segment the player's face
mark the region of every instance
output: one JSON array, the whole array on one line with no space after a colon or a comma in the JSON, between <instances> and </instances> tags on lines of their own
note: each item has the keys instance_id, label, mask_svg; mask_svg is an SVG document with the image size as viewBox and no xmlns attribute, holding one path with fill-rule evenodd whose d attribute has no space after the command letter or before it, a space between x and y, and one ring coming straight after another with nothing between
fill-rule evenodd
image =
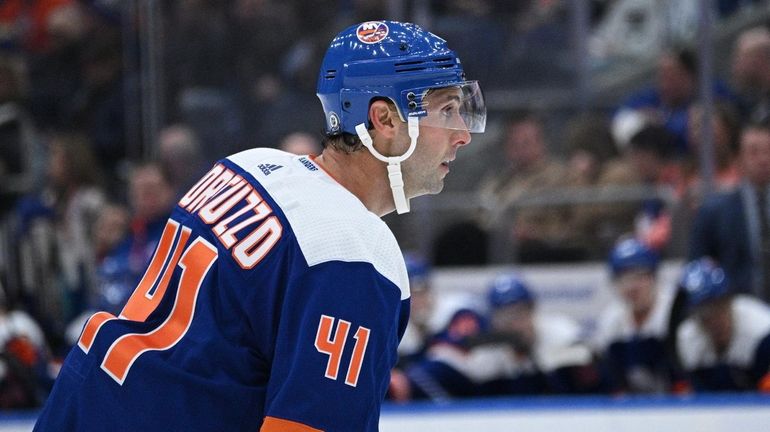
<instances>
[{"instance_id":1,"label":"player's face","mask_svg":"<svg viewBox=\"0 0 770 432\"><path fill-rule=\"evenodd\" d=\"M696 315L705 330L716 347L724 347L728 346L732 335L732 310L731 306L732 302L730 298L724 298L715 300L702 305L696 311Z\"/></svg>"},{"instance_id":2,"label":"player's face","mask_svg":"<svg viewBox=\"0 0 770 432\"><path fill-rule=\"evenodd\" d=\"M158 169L153 167L146 167L138 170L132 177L130 181L130 196L132 205L136 214L149 220L159 217L169 212L173 206L174 194L173 190Z\"/></svg>"},{"instance_id":3,"label":"player's face","mask_svg":"<svg viewBox=\"0 0 770 432\"><path fill-rule=\"evenodd\" d=\"M493 313L492 318L492 326L496 331L504 333L514 334L518 336L522 342L529 346L533 344L535 339L534 320L534 310L531 304L525 303L518 303L497 308Z\"/></svg>"},{"instance_id":4,"label":"player's face","mask_svg":"<svg viewBox=\"0 0 770 432\"><path fill-rule=\"evenodd\" d=\"M508 126L504 143L506 156L514 168L521 169L525 169L530 167L541 160L545 157L546 149L545 141L540 123L533 119L524 119L513 123Z\"/></svg>"},{"instance_id":5,"label":"player's face","mask_svg":"<svg viewBox=\"0 0 770 432\"><path fill-rule=\"evenodd\" d=\"M452 318L450 322L447 326L447 332L453 340L461 340L477 336L481 333L481 326L478 318L474 314L462 312Z\"/></svg>"},{"instance_id":6,"label":"player's face","mask_svg":"<svg viewBox=\"0 0 770 432\"><path fill-rule=\"evenodd\" d=\"M444 178L450 170L450 163L455 159L458 149L471 141L470 132L457 127L465 124L459 114L461 91L452 87L433 91L424 98L430 107L428 111L429 123L433 125L439 125L445 123L448 127L428 126L421 124L416 148L412 156L402 163L402 170L404 177L406 195L410 198L426 194L437 194L443 189ZM407 148L410 143L405 122L401 136Z\"/></svg>"},{"instance_id":7,"label":"player's face","mask_svg":"<svg viewBox=\"0 0 770 432\"><path fill-rule=\"evenodd\" d=\"M759 186L767 185L770 181L770 133L765 129L748 128L741 136L741 161L744 174L754 185Z\"/></svg>"},{"instance_id":8,"label":"player's face","mask_svg":"<svg viewBox=\"0 0 770 432\"><path fill-rule=\"evenodd\" d=\"M654 300L655 277L651 271L642 269L634 269L623 272L617 279L616 284L621 295L635 313L648 311L653 307Z\"/></svg>"}]
</instances>

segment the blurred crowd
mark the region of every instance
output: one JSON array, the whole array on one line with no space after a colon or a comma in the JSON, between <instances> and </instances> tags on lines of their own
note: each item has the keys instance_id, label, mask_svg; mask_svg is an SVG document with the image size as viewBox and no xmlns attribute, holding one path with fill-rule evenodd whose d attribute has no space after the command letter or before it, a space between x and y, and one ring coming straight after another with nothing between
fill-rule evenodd
<instances>
[{"instance_id":1,"label":"blurred crowd","mask_svg":"<svg viewBox=\"0 0 770 432\"><path fill-rule=\"evenodd\" d=\"M481 206L476 217L437 237L433 264L486 264L490 242L502 235L515 263L597 260L628 246L644 263L610 271L623 298L608 315L599 340L590 340L567 318L541 316L526 281L516 274L501 275L482 304L461 306L440 330L427 327L432 305L428 264L411 265L413 313L391 389L393 400L440 399L477 395L698 390L703 389L770 389L766 360L764 303L770 299L770 125L770 31L761 25L742 32L732 47L730 76L713 85L714 106L701 104L697 58L688 48L670 48L660 54L652 86L636 91L610 112L581 113L568 122L564 154L553 154L545 132L547 112L513 112L497 118L504 131L499 146L501 166L477 185ZM323 119L315 94L316 70L327 41L346 25L391 14L386 2L367 0L190 0L127 3L104 0L7 0L0 2L0 409L37 408L49 391L62 358L77 339L85 318L98 309L117 314L141 277L159 239L167 215L181 194L217 159L248 147L269 146L300 154L318 153ZM403 2L433 17L436 32L458 44L467 68L493 89L516 84L516 69L547 81L553 68L529 54L532 47L564 45L568 1L451 1ZM163 86L148 92L140 35L146 36L146 17L137 12L144 3L158 7L161 31L156 33ZM589 1L594 52L613 53L611 22L630 2ZM693 267L672 298L660 300L654 286L657 261L668 256L687 255ZM148 126L139 111L150 95L159 105L161 126L150 142L143 132ZM705 177L700 159L705 146L714 147L714 174ZM727 17L749 1L718 1L718 13ZM713 139L704 139L703 123L710 123ZM502 47L509 55L495 55L491 48ZM553 58L566 52L540 50ZM463 247L445 247L460 238Z\"/></svg>"},{"instance_id":2,"label":"blurred crowd","mask_svg":"<svg viewBox=\"0 0 770 432\"><path fill-rule=\"evenodd\" d=\"M747 268L739 272L737 267L759 264L762 240L765 235L767 186L770 174L768 130L770 119L770 28L761 25L745 30L735 41L730 60L730 76L716 81L709 91L713 104L703 104L696 54L688 49L669 49L658 56L653 83L633 93L610 112L587 112L573 116L564 128L563 153L555 154L547 129L547 112L525 111L508 113L503 119L495 167L478 183L479 212L474 217L440 233L431 258L439 265L474 265L512 260L521 263L574 261L604 258L618 237L630 232L661 254L678 257L708 254L725 261L731 272L753 278ZM502 242L512 254L503 259L487 256L492 241ZM462 248L450 242L468 243L463 232L472 231L477 240L471 247Z\"/></svg>"}]
</instances>

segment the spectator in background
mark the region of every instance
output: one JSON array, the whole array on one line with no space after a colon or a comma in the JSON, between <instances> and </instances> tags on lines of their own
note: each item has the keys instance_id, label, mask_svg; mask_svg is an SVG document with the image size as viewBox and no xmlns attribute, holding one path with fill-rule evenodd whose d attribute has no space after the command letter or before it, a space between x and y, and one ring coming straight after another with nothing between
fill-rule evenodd
<instances>
[{"instance_id":1,"label":"spectator in background","mask_svg":"<svg viewBox=\"0 0 770 432\"><path fill-rule=\"evenodd\" d=\"M86 320L96 310L109 310L116 311L116 306L125 301L126 297L126 290L130 293L136 282L136 273L132 272L129 261L120 261L121 255L115 253L116 249L128 236L131 219L129 209L119 204L109 204L103 208L95 224L94 246L97 263L94 291L90 299L89 309L82 315L82 320L68 339L70 345L76 341Z\"/></svg>"},{"instance_id":2,"label":"spectator in background","mask_svg":"<svg viewBox=\"0 0 770 432\"><path fill-rule=\"evenodd\" d=\"M99 278L95 289L93 309L103 310L118 315L120 311L140 280L160 238L168 216L175 202L174 190L158 164L146 163L135 168L130 176L129 187L129 196L131 215L125 235L103 258L97 270ZM123 222L120 208L114 208L103 214L99 225L100 231L109 225L117 231L123 229ZM114 238L105 239L102 231L100 239L109 243L113 242Z\"/></svg>"},{"instance_id":3,"label":"spectator in background","mask_svg":"<svg viewBox=\"0 0 770 432\"><path fill-rule=\"evenodd\" d=\"M130 212L126 207L120 204L111 203L104 206L100 212L94 226L94 253L97 263L101 263L106 256L124 239L129 227L130 219Z\"/></svg>"},{"instance_id":4,"label":"spectator in background","mask_svg":"<svg viewBox=\"0 0 770 432\"><path fill-rule=\"evenodd\" d=\"M130 219L130 212L125 206L118 204L106 204L100 212L94 226L94 242L93 246L96 265L94 284L90 293L86 309L69 323L65 331L64 340L66 346L71 347L76 343L87 320L97 310L109 310L117 313L122 302L126 301L126 292L131 292L136 282L136 275L132 273L129 263L125 260L121 260L124 256L116 253L116 249L127 237Z\"/></svg>"},{"instance_id":5,"label":"spectator in background","mask_svg":"<svg viewBox=\"0 0 770 432\"><path fill-rule=\"evenodd\" d=\"M679 357L695 391L747 391L758 390L770 393L770 310L766 305L752 297L733 294L740 290L730 286L731 281L723 269L709 259L705 258L688 263L685 267L681 284L686 293L690 316L681 325L677 334Z\"/></svg>"},{"instance_id":6,"label":"spectator in background","mask_svg":"<svg viewBox=\"0 0 770 432\"><path fill-rule=\"evenodd\" d=\"M255 83L267 76L277 77L280 72L282 56L290 50L292 45L300 35L287 35L286 29L293 28L299 28L297 15L300 7L292 5L288 2L272 0L235 0L231 5L234 24L233 30L238 44L239 54L235 60L241 87L248 92L254 91ZM311 29L318 29L314 26L304 28Z\"/></svg>"},{"instance_id":7,"label":"spectator in background","mask_svg":"<svg viewBox=\"0 0 770 432\"><path fill-rule=\"evenodd\" d=\"M671 209L671 225L677 229L672 230L668 251L672 256L686 256L692 222L698 209L703 203L704 197L716 193L727 192L737 187L741 179L737 158L740 132L740 117L734 106L726 103L718 103L712 106L711 118L712 138L714 161L713 183L707 186L706 180L701 171L704 142L703 133L705 107L700 104L694 104L690 109L688 115L688 134L691 151L689 157L682 161L683 173L683 188L675 194L677 199Z\"/></svg>"},{"instance_id":8,"label":"spectator in background","mask_svg":"<svg viewBox=\"0 0 770 432\"><path fill-rule=\"evenodd\" d=\"M89 38L83 49L81 57L81 71L82 83L71 100L67 101L65 111L65 121L86 132L91 140L95 153L102 167L110 173L114 172L119 163L126 157L124 85L123 62L121 40L119 30L103 34L96 38Z\"/></svg>"},{"instance_id":9,"label":"spectator in background","mask_svg":"<svg viewBox=\"0 0 770 432\"><path fill-rule=\"evenodd\" d=\"M47 366L48 348L42 331L35 321L24 311L11 308L4 292L0 286L0 370L0 410L27 409L39 407L53 382L53 377L49 375Z\"/></svg>"},{"instance_id":10,"label":"spectator in background","mask_svg":"<svg viewBox=\"0 0 770 432\"><path fill-rule=\"evenodd\" d=\"M675 193L683 188L683 178L680 164L673 156L673 135L664 127L656 125L647 125L631 137L628 147L624 153L622 161L609 167L601 176L598 184L610 189L614 187L645 187L647 193L653 193L660 189ZM633 231L636 237L655 250L663 250L671 237L671 221L669 211L661 197L643 198L640 203L635 202L619 205L600 206L599 213L617 213L623 218L632 222L631 226L626 226L626 231Z\"/></svg>"},{"instance_id":11,"label":"spectator in background","mask_svg":"<svg viewBox=\"0 0 770 432\"><path fill-rule=\"evenodd\" d=\"M585 114L574 118L568 122L566 129L567 174L569 186L593 186L598 180L606 164L610 161L616 159L619 155L616 145L610 132L608 123L603 116L596 114Z\"/></svg>"},{"instance_id":12,"label":"spectator in background","mask_svg":"<svg viewBox=\"0 0 770 432\"><path fill-rule=\"evenodd\" d=\"M64 128L70 126L67 114L69 107L82 84L81 57L83 48L86 43L90 29L89 22L83 8L75 1L59 1L60 5L53 9L46 15L45 24L47 42L42 50L30 52L29 69L30 88L29 103L31 113L40 128Z\"/></svg>"},{"instance_id":13,"label":"spectator in background","mask_svg":"<svg viewBox=\"0 0 770 432\"><path fill-rule=\"evenodd\" d=\"M65 323L82 311L93 278L94 260L92 245L93 236L92 229L95 220L105 200L101 173L90 148L88 140L81 135L57 134L50 137L46 184L40 192L21 199L17 207L18 227L16 241L19 246L19 281L24 303L42 325L54 348L58 348Z\"/></svg>"},{"instance_id":14,"label":"spectator in background","mask_svg":"<svg viewBox=\"0 0 770 432\"><path fill-rule=\"evenodd\" d=\"M589 199L599 197L601 190L600 178L612 166L617 163L618 153L616 145L610 132L608 122L603 115L591 114L577 117L571 120L566 127L567 169L567 187L576 188L569 193L576 195L581 193ZM605 256L608 249L623 230L628 230L629 223L614 217L608 212L602 210L606 205L590 200L586 203L573 204L569 208L569 223L571 235L575 240L576 245L580 245L590 257L596 258Z\"/></svg>"},{"instance_id":15,"label":"spectator in background","mask_svg":"<svg viewBox=\"0 0 770 432\"><path fill-rule=\"evenodd\" d=\"M549 192L556 192L566 184L566 171L562 164L552 159L548 152L541 120L532 113L526 112L515 114L506 120L502 148L505 166L482 181L479 193L485 212L482 216L482 225L488 230L499 231L499 225L510 226L511 239L518 253L517 260L521 262L550 261L559 259L574 258L575 252L565 248L564 241L568 234L567 215L564 209L540 206L532 207L518 207L527 199Z\"/></svg>"},{"instance_id":16,"label":"spectator in background","mask_svg":"<svg viewBox=\"0 0 770 432\"><path fill-rule=\"evenodd\" d=\"M160 131L158 141L159 163L175 194L179 198L202 176L209 165L209 161L204 160L199 139L191 128L183 124L175 124L167 127Z\"/></svg>"},{"instance_id":17,"label":"spectator in background","mask_svg":"<svg viewBox=\"0 0 770 432\"><path fill-rule=\"evenodd\" d=\"M765 27L755 27L743 32L735 42L732 55L732 80L745 106L745 114L750 121L761 121L770 117L770 30Z\"/></svg>"},{"instance_id":18,"label":"spectator in background","mask_svg":"<svg viewBox=\"0 0 770 432\"><path fill-rule=\"evenodd\" d=\"M740 175L736 158L739 146L740 120L738 113L730 104L717 104L713 107L712 118L713 144L715 164L714 181L715 191L719 192L728 191L736 187L740 181ZM700 158L703 144L702 129L704 121L703 116L703 108L700 104L691 106L688 116L688 139L692 151L691 156L685 163L686 189L682 198L689 209L696 209L702 202L702 198L708 191L704 191L703 179L700 170Z\"/></svg>"},{"instance_id":19,"label":"spectator in background","mask_svg":"<svg viewBox=\"0 0 770 432\"><path fill-rule=\"evenodd\" d=\"M711 257L720 264L737 289L750 293L765 301L770 301L770 207L769 191L770 177L770 122L748 124L744 127L740 136L739 162L742 178L741 183L735 190L715 195L709 199L699 208L692 227L688 257L692 260L705 256Z\"/></svg>"},{"instance_id":20,"label":"spectator in background","mask_svg":"<svg viewBox=\"0 0 770 432\"><path fill-rule=\"evenodd\" d=\"M314 138L311 134L304 132L293 132L283 138L280 143L279 148L284 151L298 155L316 155L320 153L321 149L318 144L318 140Z\"/></svg>"},{"instance_id":21,"label":"spectator in background","mask_svg":"<svg viewBox=\"0 0 770 432\"><path fill-rule=\"evenodd\" d=\"M610 255L608 264L613 285L617 289L620 301L612 302L600 315L595 341L595 346L602 359L602 369L608 389L613 393L663 393L680 390L674 387L678 382L675 353L667 352L669 319L674 297L671 289L659 286L657 276L659 258L657 253L636 239L630 238L620 240Z\"/></svg>"},{"instance_id":22,"label":"spectator in background","mask_svg":"<svg viewBox=\"0 0 770 432\"><path fill-rule=\"evenodd\" d=\"M239 31L236 14L239 10L230 10L235 2L225 2L206 0L191 0L182 2L164 2L169 10L167 25L168 30L165 51L166 100L171 103L167 111L174 114L168 118L178 119L192 127L203 144L202 151L206 160L213 161L244 148L242 116L236 99L242 94L249 94L250 88L242 92L238 87L240 71L237 63L240 55L245 59L271 51L274 38L263 39L265 46L252 53L248 52L238 53L240 46L254 47ZM259 117L251 115L246 117L250 125L259 122ZM277 61L277 57L268 57L273 61Z\"/></svg>"},{"instance_id":23,"label":"spectator in background","mask_svg":"<svg viewBox=\"0 0 770 432\"><path fill-rule=\"evenodd\" d=\"M650 121L664 125L666 129L674 135L675 139L672 145L672 153L681 156L687 155L690 150L687 141L687 119L688 109L698 96L698 82L697 59L692 51L680 49L665 51L658 59L656 76L654 85L641 90L629 97L621 106L616 114L614 121L619 121L629 112L639 112ZM720 83L716 83L713 92L717 100L730 100L732 97L726 87Z\"/></svg>"},{"instance_id":24,"label":"spectator in background","mask_svg":"<svg viewBox=\"0 0 770 432\"><path fill-rule=\"evenodd\" d=\"M188 0L170 5L171 10L166 55L167 76L174 92L170 96L170 100L174 101L178 99L177 91L185 88L200 87L227 89L233 84L232 72L236 57L236 36L230 14L225 3L208 0Z\"/></svg>"},{"instance_id":25,"label":"spectator in background","mask_svg":"<svg viewBox=\"0 0 770 432\"><path fill-rule=\"evenodd\" d=\"M20 60L0 55L0 226L8 212L12 209L15 202L21 195L31 192L41 174L42 159L36 130L24 107L26 95L24 77L22 72L23 64Z\"/></svg>"},{"instance_id":26,"label":"spectator in background","mask_svg":"<svg viewBox=\"0 0 770 432\"><path fill-rule=\"evenodd\" d=\"M4 30L0 34L0 41L8 45L18 46L32 53L40 53L46 51L51 43L50 26L51 16L65 8L71 7L75 4L75 0L37 0L33 1L23 0L5 0L0 5L0 28Z\"/></svg>"}]
</instances>

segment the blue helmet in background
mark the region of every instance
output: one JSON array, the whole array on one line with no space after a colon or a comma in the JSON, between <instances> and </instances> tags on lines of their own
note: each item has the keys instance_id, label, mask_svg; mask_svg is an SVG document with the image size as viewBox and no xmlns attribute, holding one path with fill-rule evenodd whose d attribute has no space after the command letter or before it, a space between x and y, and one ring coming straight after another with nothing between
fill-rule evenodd
<instances>
[{"instance_id":1,"label":"blue helmet in background","mask_svg":"<svg viewBox=\"0 0 770 432\"><path fill-rule=\"evenodd\" d=\"M404 258L410 284L420 283L426 281L430 274L431 268L427 261L418 254L411 252L404 253Z\"/></svg>"},{"instance_id":2,"label":"blue helmet in background","mask_svg":"<svg viewBox=\"0 0 770 432\"><path fill-rule=\"evenodd\" d=\"M729 281L723 269L719 266L710 258L703 258L690 262L685 265L680 282L680 289L685 290L688 308L694 308L706 302L726 296L730 293Z\"/></svg>"},{"instance_id":3,"label":"blue helmet in background","mask_svg":"<svg viewBox=\"0 0 770 432\"><path fill-rule=\"evenodd\" d=\"M422 101L429 90L447 87L456 87L462 90L461 113L466 129L471 132L483 132L486 121L486 110L477 81L467 81L460 61L455 52L446 47L446 41L414 24L389 21L369 21L349 27L337 35L331 43L324 57L318 79L317 94L324 108L327 134L334 135L344 132L356 135L356 125L368 124L368 110L370 102L376 98L387 98L395 104L402 120L412 117L427 118L427 108Z\"/></svg>"},{"instance_id":4,"label":"blue helmet in background","mask_svg":"<svg viewBox=\"0 0 770 432\"><path fill-rule=\"evenodd\" d=\"M659 261L658 254L643 243L634 238L628 238L617 243L609 256L608 263L613 277L617 277L622 273L631 269L645 269L654 272L657 268Z\"/></svg>"},{"instance_id":5,"label":"blue helmet in background","mask_svg":"<svg viewBox=\"0 0 770 432\"><path fill-rule=\"evenodd\" d=\"M534 299L529 289L523 279L517 273L508 273L497 276L492 282L488 293L489 302L493 309L523 302L529 303L533 303Z\"/></svg>"}]
</instances>

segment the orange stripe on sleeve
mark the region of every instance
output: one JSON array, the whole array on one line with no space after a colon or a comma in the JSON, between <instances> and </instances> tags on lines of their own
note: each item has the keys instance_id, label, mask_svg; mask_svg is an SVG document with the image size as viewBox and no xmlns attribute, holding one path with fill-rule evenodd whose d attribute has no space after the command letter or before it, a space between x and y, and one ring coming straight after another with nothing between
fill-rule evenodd
<instances>
[{"instance_id":1,"label":"orange stripe on sleeve","mask_svg":"<svg viewBox=\"0 0 770 432\"><path fill-rule=\"evenodd\" d=\"M259 432L325 432L297 422L267 416Z\"/></svg>"}]
</instances>

